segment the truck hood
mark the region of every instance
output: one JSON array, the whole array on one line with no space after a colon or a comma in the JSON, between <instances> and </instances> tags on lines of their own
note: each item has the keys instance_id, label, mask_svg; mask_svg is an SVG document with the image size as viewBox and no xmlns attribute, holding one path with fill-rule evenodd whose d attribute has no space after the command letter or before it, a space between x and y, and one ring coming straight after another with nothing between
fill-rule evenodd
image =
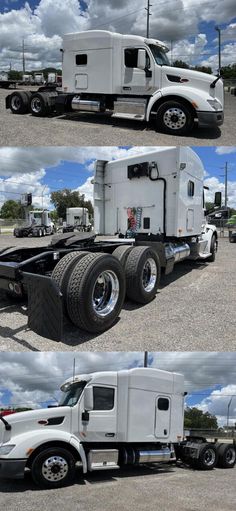
<instances>
[{"instance_id":1,"label":"truck hood","mask_svg":"<svg viewBox=\"0 0 236 511\"><path fill-rule=\"evenodd\" d=\"M216 98L223 104L223 82L220 78L216 83L214 88L209 87L217 78L217 76L193 70L187 69L168 66L162 66L162 87L174 86L187 86L199 89L209 94L213 99Z\"/></svg>"},{"instance_id":2,"label":"truck hood","mask_svg":"<svg viewBox=\"0 0 236 511\"><path fill-rule=\"evenodd\" d=\"M42 428L64 429L70 432L71 414L71 408L67 406L62 407L48 408L16 413L8 416L5 418L8 424L11 425L11 430L7 431L2 421L0 421L0 444L9 441L13 437L29 431L38 430Z\"/></svg>"}]
</instances>

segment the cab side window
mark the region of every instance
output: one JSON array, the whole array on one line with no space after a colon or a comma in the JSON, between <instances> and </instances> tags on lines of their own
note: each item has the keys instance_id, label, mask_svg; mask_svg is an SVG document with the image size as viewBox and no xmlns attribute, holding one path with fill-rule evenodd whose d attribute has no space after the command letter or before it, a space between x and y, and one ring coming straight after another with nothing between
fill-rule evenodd
<instances>
[{"instance_id":1,"label":"cab side window","mask_svg":"<svg viewBox=\"0 0 236 511\"><path fill-rule=\"evenodd\" d=\"M115 391L113 388L103 387L98 387L94 386L93 389L93 399L94 405L93 410L110 410L114 408L114 397Z\"/></svg>"},{"instance_id":2,"label":"cab side window","mask_svg":"<svg viewBox=\"0 0 236 511\"><path fill-rule=\"evenodd\" d=\"M138 49L134 48L127 48L129 49L125 49L125 67L132 68L133 68L137 67L138 51Z\"/></svg>"}]
</instances>

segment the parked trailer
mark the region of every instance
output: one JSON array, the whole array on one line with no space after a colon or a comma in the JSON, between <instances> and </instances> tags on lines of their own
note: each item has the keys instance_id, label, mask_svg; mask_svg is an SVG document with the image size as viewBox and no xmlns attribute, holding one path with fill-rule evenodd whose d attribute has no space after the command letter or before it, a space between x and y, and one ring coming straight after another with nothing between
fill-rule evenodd
<instances>
[{"instance_id":1,"label":"parked trailer","mask_svg":"<svg viewBox=\"0 0 236 511\"><path fill-rule=\"evenodd\" d=\"M95 233L68 233L60 235L54 235L50 245L45 247L17 248L3 250L0 255L0 288L19 296L28 293L28 324L30 328L45 337L57 340L62 339L63 312L68 315L74 325L92 333L98 333L110 328L119 315L126 295L132 301L143 304L149 303L155 297L159 284L161 269L167 274L173 270L175 263L185 259L214 261L217 248L217 232L214 225L207 224L204 215L203 182L204 170L200 159L191 149L178 147L169 149L160 149L147 154L110 162L98 161L95 168L94 190ZM105 240L99 240L96 236L96 232L106 235ZM109 239L109 235L118 234Z\"/></svg>"},{"instance_id":2,"label":"parked trailer","mask_svg":"<svg viewBox=\"0 0 236 511\"><path fill-rule=\"evenodd\" d=\"M203 438L190 436L185 440L183 431L184 413L184 378L181 374L148 368L136 368L128 370L100 372L78 375L64 382L61 388L63 395L58 406L48 409L39 409L15 414L0 422L0 477L23 478L26 469L30 469L35 483L42 487L56 488L74 482L76 462L80 461L84 474L98 470L113 470L131 466L165 463L174 463L179 457L192 468L204 470L211 470L216 467L233 468L235 464L235 444L231 443L225 444L207 441Z\"/></svg>"},{"instance_id":3,"label":"parked trailer","mask_svg":"<svg viewBox=\"0 0 236 511\"><path fill-rule=\"evenodd\" d=\"M62 91L48 87L41 88L36 92L19 92L9 95L6 99L6 107L16 114L24 114L30 111L32 115L45 117L54 113L60 114L74 111L97 112L104 112L109 111L115 117L145 121L155 120L157 129L168 133L181 134L189 132L196 121L200 127L212 127L222 125L224 117L224 98L223 83L220 77L192 70L172 67L169 62L167 55L168 49L163 42L134 35L124 35L105 31L89 31L65 35L63 39Z\"/></svg>"}]
</instances>

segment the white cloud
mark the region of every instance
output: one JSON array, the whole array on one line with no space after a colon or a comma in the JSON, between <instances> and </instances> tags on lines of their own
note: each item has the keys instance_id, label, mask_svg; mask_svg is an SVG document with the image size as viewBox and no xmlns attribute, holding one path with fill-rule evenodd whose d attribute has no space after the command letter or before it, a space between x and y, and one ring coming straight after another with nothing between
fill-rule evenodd
<instances>
[{"instance_id":1,"label":"white cloud","mask_svg":"<svg viewBox=\"0 0 236 511\"><path fill-rule=\"evenodd\" d=\"M204 412L208 411L208 412L217 417L218 423L221 426L225 426L228 413L229 413L229 425L234 425L236 422L236 384L230 384L218 390L214 390L208 397L204 399L196 406Z\"/></svg>"},{"instance_id":2,"label":"white cloud","mask_svg":"<svg viewBox=\"0 0 236 511\"><path fill-rule=\"evenodd\" d=\"M225 185L216 177L210 177L205 179L204 183L208 188L209 186L209 190L205 190L205 197L207 202L214 202L214 198L215 192L219 191L222 192L222 197L224 202ZM228 206L231 207L235 208L236 206L236 182L228 180Z\"/></svg>"},{"instance_id":3,"label":"white cloud","mask_svg":"<svg viewBox=\"0 0 236 511\"><path fill-rule=\"evenodd\" d=\"M136 0L135 6L127 7L126 0L86 0L87 8L85 12L81 7L81 3L77 0L57 0L55 8L55 0L39 0L35 9L31 8L28 2L20 9L14 8L14 2L9 10L0 14L0 46L3 50L0 54L0 67L7 70L11 61L15 69L22 70L22 39L25 38L27 69L35 69L49 65L60 66L60 48L62 44L62 35L65 33L97 28L127 33L134 33L142 35L146 33L146 19L145 2L141 0ZM198 25L200 21L210 21L214 20L218 23L229 23L228 27L221 33L224 41L234 40L234 23L230 23L235 14L235 0L225 0L223 8L220 3L213 0L175 0L174 5L172 0L162 0L158 2L154 2L151 8L150 29L150 36L168 42L177 42L181 46L175 48L180 57L185 54L199 54L200 47L206 43L202 40L203 34L198 35ZM195 43L189 43L188 38L193 36L197 37ZM227 60L227 53L233 49L228 48L222 58Z\"/></svg>"},{"instance_id":4,"label":"white cloud","mask_svg":"<svg viewBox=\"0 0 236 511\"><path fill-rule=\"evenodd\" d=\"M85 195L85 200L91 200L89 201L93 202L93 185L91 181L92 181L92 177L89 177L83 185L75 189L75 191L79 191L80 193Z\"/></svg>"},{"instance_id":5,"label":"white cloud","mask_svg":"<svg viewBox=\"0 0 236 511\"><path fill-rule=\"evenodd\" d=\"M220 146L216 147L216 153L221 155L224 154L228 154L236 152L236 146Z\"/></svg>"},{"instance_id":6,"label":"white cloud","mask_svg":"<svg viewBox=\"0 0 236 511\"><path fill-rule=\"evenodd\" d=\"M79 353L71 352L49 352L29 353L3 352L1 356L0 391L1 402L3 398L5 388L11 392L10 404L15 405L42 406L42 403L59 396L59 387L63 381L72 375L74 357L76 362L76 374L88 373L101 370L115 370L124 369L136 366L143 366L144 353L138 352L83 352ZM229 400L229 395L236 394L235 376L236 358L236 353L208 352L155 352L149 354L149 366L184 374L186 390L190 395L193 391L199 400L197 406L204 411L208 410L220 417L221 422L225 424L227 413L227 404ZM230 411L231 421L233 421L236 407L236 402L232 401L232 407ZM210 387L212 390L208 398L202 396ZM216 390L216 386L221 386L223 390Z\"/></svg>"}]
</instances>

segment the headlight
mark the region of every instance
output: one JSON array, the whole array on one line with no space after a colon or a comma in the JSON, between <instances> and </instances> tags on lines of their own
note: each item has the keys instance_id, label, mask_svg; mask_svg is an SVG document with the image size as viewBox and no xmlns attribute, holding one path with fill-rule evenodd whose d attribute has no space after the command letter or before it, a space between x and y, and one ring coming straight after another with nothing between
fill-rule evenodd
<instances>
[{"instance_id":1,"label":"headlight","mask_svg":"<svg viewBox=\"0 0 236 511\"><path fill-rule=\"evenodd\" d=\"M222 106L220 102L218 100L214 99L215 100L207 100L207 101L214 110L219 111L217 110L222 110Z\"/></svg>"},{"instance_id":2,"label":"headlight","mask_svg":"<svg viewBox=\"0 0 236 511\"><path fill-rule=\"evenodd\" d=\"M9 454L12 451L15 446L15 443L14 445L12 444L6 444L8 445L4 445L0 447L0 455L5 455Z\"/></svg>"}]
</instances>

